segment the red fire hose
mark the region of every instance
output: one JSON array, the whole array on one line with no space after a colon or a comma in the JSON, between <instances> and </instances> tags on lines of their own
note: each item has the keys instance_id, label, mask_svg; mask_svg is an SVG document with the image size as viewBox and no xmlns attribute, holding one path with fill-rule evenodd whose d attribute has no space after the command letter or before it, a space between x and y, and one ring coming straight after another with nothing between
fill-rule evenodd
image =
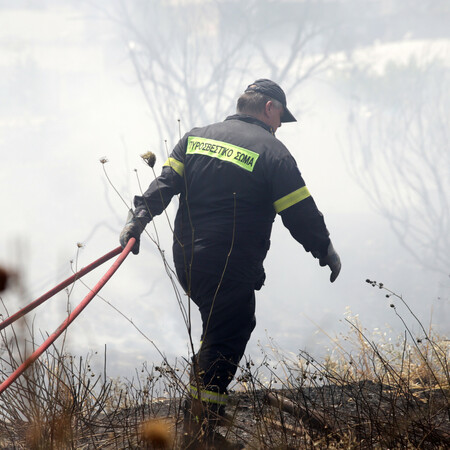
<instances>
[{"instance_id":1,"label":"red fire hose","mask_svg":"<svg viewBox=\"0 0 450 450\"><path fill-rule=\"evenodd\" d=\"M97 267L122 252L122 248L120 246L100 258L89 265L83 268L61 283L16 313L6 319L0 323L0 330L8 326L53 296L57 293Z\"/></svg>"},{"instance_id":2,"label":"red fire hose","mask_svg":"<svg viewBox=\"0 0 450 450\"><path fill-rule=\"evenodd\" d=\"M80 303L69 315L66 319L45 341L40 347L36 350L0 385L0 395L57 339L78 316L112 276L123 262L130 252L135 242L135 238L131 238L124 249L118 247L92 263L52 289L0 324L0 330L24 315L76 280L108 260L120 253L120 255L110 268L84 299Z\"/></svg>"}]
</instances>

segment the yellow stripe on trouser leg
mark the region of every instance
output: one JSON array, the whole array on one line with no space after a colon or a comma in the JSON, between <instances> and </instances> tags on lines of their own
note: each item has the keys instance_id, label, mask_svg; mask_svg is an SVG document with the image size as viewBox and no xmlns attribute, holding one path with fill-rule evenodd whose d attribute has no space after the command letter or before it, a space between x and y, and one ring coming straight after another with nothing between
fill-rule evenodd
<instances>
[{"instance_id":1,"label":"yellow stripe on trouser leg","mask_svg":"<svg viewBox=\"0 0 450 450\"><path fill-rule=\"evenodd\" d=\"M200 397L198 394L198 389L194 386L190 384L190 393L194 399L199 399L204 402L221 405L227 405L228 395L226 394L220 394L216 392L202 389L200 391Z\"/></svg>"}]
</instances>

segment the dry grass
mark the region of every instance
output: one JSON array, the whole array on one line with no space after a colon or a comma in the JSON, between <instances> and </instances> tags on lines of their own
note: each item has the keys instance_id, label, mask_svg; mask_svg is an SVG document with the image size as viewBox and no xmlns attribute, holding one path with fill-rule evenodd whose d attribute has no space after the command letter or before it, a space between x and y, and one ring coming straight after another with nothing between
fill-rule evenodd
<instances>
[{"instance_id":1,"label":"dry grass","mask_svg":"<svg viewBox=\"0 0 450 450\"><path fill-rule=\"evenodd\" d=\"M228 412L230 416L221 428L222 434L250 449L345 448L446 448L450 438L450 413L449 340L419 326L421 337L415 337L402 316L403 333L396 337L387 330L369 332L362 327L357 318L348 314L349 332L333 342L333 347L325 358L318 359L304 352L295 355L281 351L273 342L271 355L265 354L261 363L256 365L250 360L244 362L232 391ZM182 415L181 400L185 396L188 366L175 367L165 361L159 366L143 366L131 380L112 380L104 373L93 374L91 360L102 356L74 357L65 353L63 343L60 348L53 346L4 392L0 400L0 447L21 449L180 448ZM17 329L11 327L1 332L2 345L0 361L0 374L4 380L36 346L32 330L23 323ZM386 289L393 302L404 302L402 298ZM380 287L380 283L370 282L373 286Z\"/></svg>"}]
</instances>

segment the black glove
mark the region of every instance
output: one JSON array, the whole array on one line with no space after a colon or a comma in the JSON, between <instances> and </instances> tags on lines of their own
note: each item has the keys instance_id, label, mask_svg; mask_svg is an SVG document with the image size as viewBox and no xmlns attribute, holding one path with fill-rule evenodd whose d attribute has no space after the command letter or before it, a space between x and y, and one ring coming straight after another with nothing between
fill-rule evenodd
<instances>
[{"instance_id":1,"label":"black glove","mask_svg":"<svg viewBox=\"0 0 450 450\"><path fill-rule=\"evenodd\" d=\"M128 214L127 221L120 235L119 242L124 249L131 237L137 239L132 249L132 253L136 255L139 253L140 241L140 236L148 222L147 218L137 218L134 213L131 209Z\"/></svg>"},{"instance_id":2,"label":"black glove","mask_svg":"<svg viewBox=\"0 0 450 450\"><path fill-rule=\"evenodd\" d=\"M329 266L331 270L330 282L334 282L340 272L341 268L341 264L339 255L335 251L331 242L328 247L327 255L323 257L319 258L319 262L320 266Z\"/></svg>"}]
</instances>

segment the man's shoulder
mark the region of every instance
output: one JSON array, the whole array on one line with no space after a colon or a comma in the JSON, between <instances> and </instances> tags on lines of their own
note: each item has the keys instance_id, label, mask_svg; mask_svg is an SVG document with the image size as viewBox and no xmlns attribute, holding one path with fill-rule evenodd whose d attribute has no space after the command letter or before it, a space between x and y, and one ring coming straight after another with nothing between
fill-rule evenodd
<instances>
[{"instance_id":1,"label":"man's shoulder","mask_svg":"<svg viewBox=\"0 0 450 450\"><path fill-rule=\"evenodd\" d=\"M197 137L206 138L228 143L250 149L260 154L265 154L269 160L273 161L293 157L285 145L264 126L261 126L261 122L256 119L252 120L251 116L236 115L228 116L224 121L212 123L208 125L191 129L186 135L186 139Z\"/></svg>"}]
</instances>

